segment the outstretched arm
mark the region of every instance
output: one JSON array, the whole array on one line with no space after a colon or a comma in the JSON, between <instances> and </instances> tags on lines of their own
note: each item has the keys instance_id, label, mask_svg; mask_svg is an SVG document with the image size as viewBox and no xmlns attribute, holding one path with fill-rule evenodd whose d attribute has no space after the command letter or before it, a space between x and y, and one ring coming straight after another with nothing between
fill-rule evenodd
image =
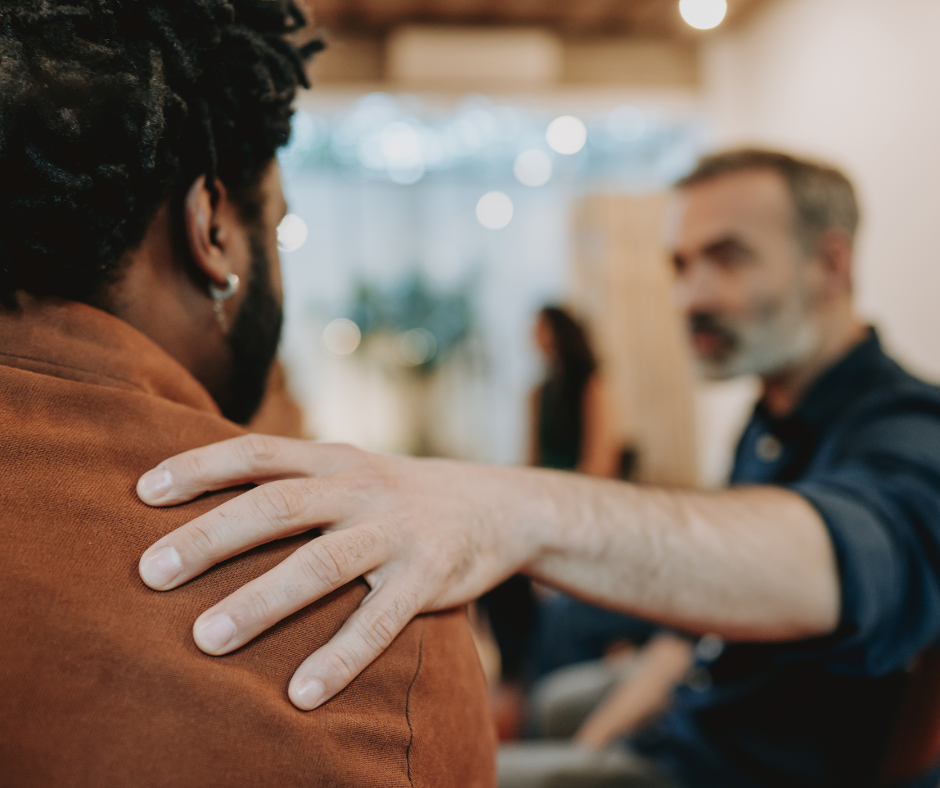
<instances>
[{"instance_id":1,"label":"outstretched arm","mask_svg":"<svg viewBox=\"0 0 940 788\"><path fill-rule=\"evenodd\" d=\"M373 590L335 637L300 666L290 684L290 698L300 708L314 708L337 693L378 655L416 614L467 603L518 570L589 600L693 632L715 633L729 639L778 640L808 637L833 631L839 616L839 582L832 546L821 518L802 497L778 488L757 488L719 493L671 492L547 470L493 468L454 462L375 455L352 448L252 435L195 450L170 459L142 477L137 490L144 502L162 506L182 503L208 491L249 483L260 485L162 538L141 557L141 576L152 588L168 591L227 558L258 545L319 526L325 531L272 571L241 588L196 620L195 642L210 655L231 652L288 615L361 575Z\"/></svg>"}]
</instances>

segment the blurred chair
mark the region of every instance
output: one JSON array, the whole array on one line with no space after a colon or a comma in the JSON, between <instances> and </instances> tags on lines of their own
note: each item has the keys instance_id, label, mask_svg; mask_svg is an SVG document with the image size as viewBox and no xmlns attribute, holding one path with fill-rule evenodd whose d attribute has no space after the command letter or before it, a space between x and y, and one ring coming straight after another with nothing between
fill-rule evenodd
<instances>
[{"instance_id":1,"label":"blurred chair","mask_svg":"<svg viewBox=\"0 0 940 788\"><path fill-rule=\"evenodd\" d=\"M919 656L911 673L889 746L880 784L886 788L890 786L935 786L940 784L940 775L935 768L933 782L915 781L914 777L926 771L940 760L940 647L935 646Z\"/></svg>"}]
</instances>

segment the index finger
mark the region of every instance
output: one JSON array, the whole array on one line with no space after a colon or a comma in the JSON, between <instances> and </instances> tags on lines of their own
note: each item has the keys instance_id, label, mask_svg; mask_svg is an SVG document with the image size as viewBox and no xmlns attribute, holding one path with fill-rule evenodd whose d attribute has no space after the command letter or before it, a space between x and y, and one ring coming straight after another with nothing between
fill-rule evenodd
<instances>
[{"instance_id":1,"label":"index finger","mask_svg":"<svg viewBox=\"0 0 940 788\"><path fill-rule=\"evenodd\" d=\"M330 641L303 662L290 681L288 693L293 704L303 710L311 710L321 705L338 693L388 648L397 636L421 610L420 594L418 589L403 579L386 586L377 588L370 594Z\"/></svg>"},{"instance_id":2,"label":"index finger","mask_svg":"<svg viewBox=\"0 0 940 788\"><path fill-rule=\"evenodd\" d=\"M255 488L196 518L161 538L145 551L139 562L139 572L145 583L155 590L170 590L199 575L214 565L262 544L302 533L318 526L341 519L348 503L348 493L342 487L325 480L305 478L272 482Z\"/></svg>"},{"instance_id":3,"label":"index finger","mask_svg":"<svg viewBox=\"0 0 940 788\"><path fill-rule=\"evenodd\" d=\"M139 479L136 492L143 502L153 506L171 506L188 501L204 493L240 485L308 475L317 475L317 471L329 466L339 446L314 445L307 441L254 434L249 434L181 453L162 462Z\"/></svg>"}]
</instances>

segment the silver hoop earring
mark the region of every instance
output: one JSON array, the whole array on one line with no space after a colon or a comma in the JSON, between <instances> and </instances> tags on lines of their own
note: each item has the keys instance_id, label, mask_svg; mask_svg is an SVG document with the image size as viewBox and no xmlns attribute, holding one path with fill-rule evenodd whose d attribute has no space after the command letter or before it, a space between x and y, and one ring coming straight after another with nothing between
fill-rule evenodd
<instances>
[{"instance_id":1,"label":"silver hoop earring","mask_svg":"<svg viewBox=\"0 0 940 788\"><path fill-rule=\"evenodd\" d=\"M223 307L223 302L229 299L238 291L240 280L236 274L228 274L226 277L226 286L222 289L218 288L212 283L209 284L209 293L213 300L213 308L218 322L224 335L228 330L228 326Z\"/></svg>"}]
</instances>

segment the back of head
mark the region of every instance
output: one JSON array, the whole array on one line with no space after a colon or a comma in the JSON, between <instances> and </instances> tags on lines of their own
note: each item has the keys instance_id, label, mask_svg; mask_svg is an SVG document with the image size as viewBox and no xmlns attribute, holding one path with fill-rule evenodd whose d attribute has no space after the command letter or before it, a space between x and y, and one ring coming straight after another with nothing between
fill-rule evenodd
<instances>
[{"instance_id":1,"label":"back of head","mask_svg":"<svg viewBox=\"0 0 940 788\"><path fill-rule=\"evenodd\" d=\"M752 148L743 148L722 152L702 158L693 171L676 184L677 189L685 189L724 176L743 172L767 170L777 173L785 182L793 202L795 217L795 230L803 250L808 253L812 252L822 234L831 229L841 230L853 241L860 223L860 213L854 187L846 175L833 166L796 157L782 152Z\"/></svg>"},{"instance_id":2,"label":"back of head","mask_svg":"<svg viewBox=\"0 0 940 788\"><path fill-rule=\"evenodd\" d=\"M234 653L218 660L199 651L192 639L192 622L222 597L280 564L311 538L311 533L248 551L214 567L167 598L143 586L134 567L149 544L238 492L213 493L181 507L150 509L132 493L139 474L172 454L242 434L213 410L209 395L158 343L94 305L167 201L183 200L190 183L204 175L250 219L263 173L289 135L292 99L305 78L302 58L318 44L296 47L287 37L303 25L303 16L291 0L5 0L0 9L0 300L10 307L0 321L0 420L10 480L0 491L0 632L0 761L4 784L92 786L243 785L490 785L493 757L490 738L462 735L488 729L484 681L463 612L456 611L413 623L344 693L307 715L291 707L284 688L299 663L333 636L369 592L361 578L299 611ZM20 292L66 299L20 299Z\"/></svg>"},{"instance_id":3,"label":"back of head","mask_svg":"<svg viewBox=\"0 0 940 788\"><path fill-rule=\"evenodd\" d=\"M139 244L159 205L182 194L195 177L205 174L211 187L217 177L247 214L252 211L252 187L290 133L291 105L298 85L306 85L303 58L320 47L317 41L298 48L285 37L303 27L305 19L292 0L41 0L9 0L0 7L0 228L0 302L12 307L17 290L92 303L117 273L122 256Z\"/></svg>"}]
</instances>

